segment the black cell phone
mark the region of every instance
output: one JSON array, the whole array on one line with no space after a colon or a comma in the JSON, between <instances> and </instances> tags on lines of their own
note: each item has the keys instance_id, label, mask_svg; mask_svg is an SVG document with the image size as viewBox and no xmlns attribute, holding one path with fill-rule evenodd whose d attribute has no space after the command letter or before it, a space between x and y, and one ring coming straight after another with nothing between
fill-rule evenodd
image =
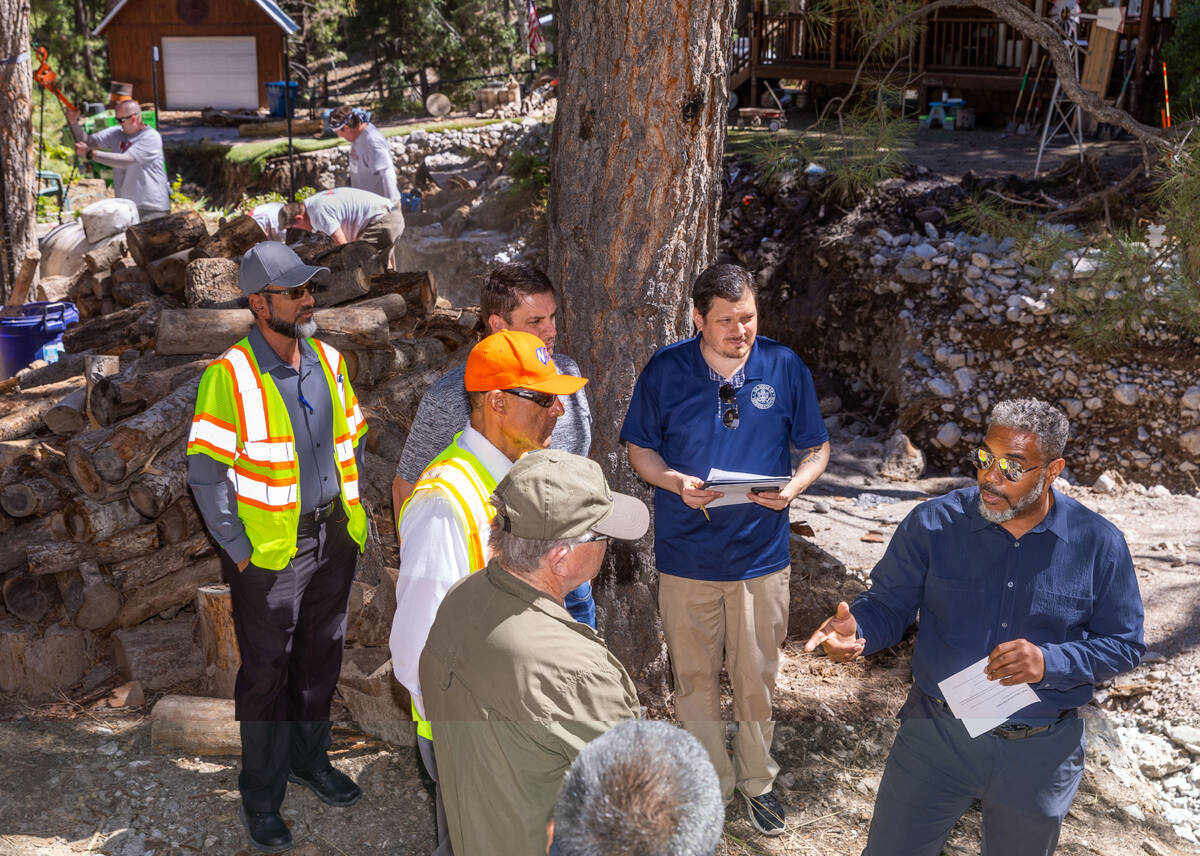
<instances>
[{"instance_id":1,"label":"black cell phone","mask_svg":"<svg viewBox=\"0 0 1200 856\"><path fill-rule=\"evenodd\" d=\"M751 487L751 492L755 494L760 494L779 491L781 489L778 487Z\"/></svg>"}]
</instances>

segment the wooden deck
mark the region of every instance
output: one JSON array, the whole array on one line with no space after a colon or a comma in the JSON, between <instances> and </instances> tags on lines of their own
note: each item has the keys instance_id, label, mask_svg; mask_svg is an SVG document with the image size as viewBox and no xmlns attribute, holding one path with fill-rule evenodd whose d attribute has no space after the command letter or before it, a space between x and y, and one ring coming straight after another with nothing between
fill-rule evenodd
<instances>
[{"instance_id":1,"label":"wooden deck","mask_svg":"<svg viewBox=\"0 0 1200 856\"><path fill-rule=\"evenodd\" d=\"M947 89L964 96L984 91L1015 94L1019 90L1027 59L1032 56L1031 82L1044 51L996 17L976 9L952 9L935 12L905 46L908 56L892 69L892 80L898 85L934 90ZM751 84L750 103L758 103L758 80L798 79L818 84L848 84L854 77L867 46L853 8L834 7L830 18L816 24L805 14L761 14L761 3L756 0L753 11L739 24L731 61L730 88L735 89ZM864 67L864 74L875 78L890 68L874 58ZM1086 20L1080 26L1079 39L1086 43L1094 23ZM1129 48L1127 33L1121 37L1121 49Z\"/></svg>"}]
</instances>

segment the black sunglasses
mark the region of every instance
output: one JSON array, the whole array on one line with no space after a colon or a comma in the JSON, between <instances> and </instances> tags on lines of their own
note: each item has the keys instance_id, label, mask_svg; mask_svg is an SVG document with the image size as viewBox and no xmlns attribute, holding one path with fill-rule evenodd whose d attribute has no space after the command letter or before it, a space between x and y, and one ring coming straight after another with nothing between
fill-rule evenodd
<instances>
[{"instance_id":1,"label":"black sunglasses","mask_svg":"<svg viewBox=\"0 0 1200 856\"><path fill-rule=\"evenodd\" d=\"M722 404L728 406L723 409L721 416L721 421L726 428L733 430L738 428L740 423L740 416L737 404L737 390L730 384L726 383L721 385L719 389L719 398Z\"/></svg>"},{"instance_id":2,"label":"black sunglasses","mask_svg":"<svg viewBox=\"0 0 1200 856\"><path fill-rule=\"evenodd\" d=\"M505 389L504 392L530 401L543 408L550 408L559 397L555 394L519 388Z\"/></svg>"},{"instance_id":3,"label":"black sunglasses","mask_svg":"<svg viewBox=\"0 0 1200 856\"><path fill-rule=\"evenodd\" d=\"M305 284L286 289L276 290L262 289L260 293L270 295L285 297L290 300L297 300L301 299L307 294L315 294L316 288L311 282Z\"/></svg>"}]
</instances>

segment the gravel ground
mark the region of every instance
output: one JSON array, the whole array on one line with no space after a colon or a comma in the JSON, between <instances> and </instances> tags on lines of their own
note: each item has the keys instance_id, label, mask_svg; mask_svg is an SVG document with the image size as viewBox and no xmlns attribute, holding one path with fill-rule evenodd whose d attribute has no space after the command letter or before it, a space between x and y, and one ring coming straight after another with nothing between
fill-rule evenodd
<instances>
[{"instance_id":1,"label":"gravel ground","mask_svg":"<svg viewBox=\"0 0 1200 856\"><path fill-rule=\"evenodd\" d=\"M836 456L827 476L792 508L793 522L811 525L813 536L793 539L796 561L792 620L777 699L776 753L782 766L778 792L789 812L789 833L771 840L755 833L737 803L729 811L721 856L757 854L857 856L865 841L875 790L897 725L893 717L909 684L910 641L867 661L841 666L802 651L803 642L828 604L859 590L896 524L918 500L961 483L949 477L897 484L877 477L879 443L848 434L835 438ZM1200 561L1200 498L1163 495L1128 487L1108 496L1072 486L1070 493L1123 527L1135 557L1147 611L1148 664L1100 689L1103 707L1089 706L1089 771L1066 824L1058 853L1065 856L1199 853L1200 801L1195 760L1185 727L1199 725L1200 693L1197 683L1200 592L1194 583ZM64 702L32 708L9 702L0 713L0 763L5 772L4 800L0 800L0 852L7 856L249 854L237 815L236 759L159 756L150 752L149 706L128 712ZM303 789L291 789L283 809L303 856L429 853L435 837L430 788L411 749L394 749L364 736L347 723L335 729L334 763L363 784L365 799L350 809L330 808ZM947 845L946 854L978 854L979 812L967 813ZM874 529L880 540L860 540Z\"/></svg>"}]
</instances>

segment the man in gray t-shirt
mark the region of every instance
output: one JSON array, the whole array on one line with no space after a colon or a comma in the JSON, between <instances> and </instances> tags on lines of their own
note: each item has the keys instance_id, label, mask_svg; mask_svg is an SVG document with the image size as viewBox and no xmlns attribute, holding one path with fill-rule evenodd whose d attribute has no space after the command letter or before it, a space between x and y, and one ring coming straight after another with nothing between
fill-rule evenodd
<instances>
[{"instance_id":1,"label":"man in gray t-shirt","mask_svg":"<svg viewBox=\"0 0 1200 856\"><path fill-rule=\"evenodd\" d=\"M79 112L68 110L67 119L76 135L75 149L79 157L109 166L113 169L113 184L115 197L133 200L138 208L140 219L144 221L168 214L171 206L170 189L165 170L162 139L158 132L143 123L141 106L134 100L118 102L114 110L118 125L84 136L79 124Z\"/></svg>"},{"instance_id":2,"label":"man in gray t-shirt","mask_svg":"<svg viewBox=\"0 0 1200 856\"><path fill-rule=\"evenodd\" d=\"M343 105L333 110L329 117L330 128L341 138L350 142L349 165L350 187L366 190L384 197L394 204L400 200L393 155L385 137L369 120L370 114L362 109Z\"/></svg>"},{"instance_id":3,"label":"man in gray t-shirt","mask_svg":"<svg viewBox=\"0 0 1200 856\"><path fill-rule=\"evenodd\" d=\"M568 356L553 351L556 334L557 297L553 287L543 272L527 264L511 263L497 266L490 273L482 289L480 306L490 334L506 329L530 333L541 338L551 352L559 373L581 376L578 364ZM470 410L464 383L465 364L459 364L429 386L420 403L399 461L392 488L393 516L397 516L419 476L433 458L448 446L455 435L468 425ZM590 448L592 418L585 393L583 389L569 396L561 396L565 413L558 418L552 433L550 447L586 456ZM589 582L567 595L566 606L576 619L595 628L595 609Z\"/></svg>"},{"instance_id":4,"label":"man in gray t-shirt","mask_svg":"<svg viewBox=\"0 0 1200 856\"><path fill-rule=\"evenodd\" d=\"M385 198L375 193L350 187L338 187L311 195L303 202L288 202L279 210L279 229L296 228L327 233L339 246L356 240L368 243L380 250L385 266L397 248L405 227L403 213Z\"/></svg>"}]
</instances>

